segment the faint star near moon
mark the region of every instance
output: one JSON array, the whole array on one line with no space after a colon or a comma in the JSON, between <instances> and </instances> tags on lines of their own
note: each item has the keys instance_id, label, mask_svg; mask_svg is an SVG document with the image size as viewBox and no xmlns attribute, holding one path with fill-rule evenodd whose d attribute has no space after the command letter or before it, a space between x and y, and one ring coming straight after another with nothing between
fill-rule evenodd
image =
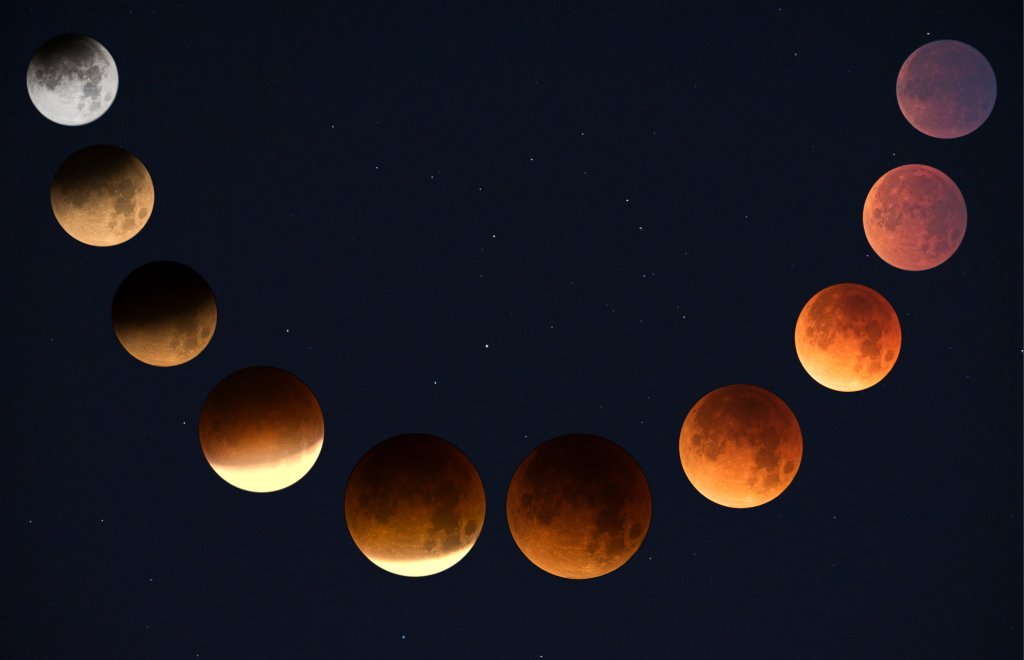
<instances>
[{"instance_id":1,"label":"faint star near moon","mask_svg":"<svg viewBox=\"0 0 1024 660\"><path fill-rule=\"evenodd\" d=\"M32 103L43 116L56 123L67 126L78 126L95 121L110 108L117 94L119 79L117 67L109 51L95 39L84 35L60 35L41 45L29 62L26 78L27 90Z\"/></svg>"}]
</instances>

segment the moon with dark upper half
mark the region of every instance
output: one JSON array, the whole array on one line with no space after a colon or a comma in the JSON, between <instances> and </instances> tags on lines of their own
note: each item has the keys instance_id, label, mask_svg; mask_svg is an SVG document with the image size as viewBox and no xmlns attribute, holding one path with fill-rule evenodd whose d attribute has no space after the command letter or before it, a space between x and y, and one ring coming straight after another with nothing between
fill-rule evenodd
<instances>
[{"instance_id":1,"label":"moon with dark upper half","mask_svg":"<svg viewBox=\"0 0 1024 660\"><path fill-rule=\"evenodd\" d=\"M707 394L695 404L686 417L679 435L679 455L684 472L695 489L712 502L731 508L748 508L762 505L776 498L789 487L797 473L802 459L802 435L796 417L785 403L771 392L757 386L740 384L722 387Z\"/></svg>"},{"instance_id":2,"label":"moon with dark upper half","mask_svg":"<svg viewBox=\"0 0 1024 660\"><path fill-rule=\"evenodd\" d=\"M898 74L896 90L898 104L907 121L920 132L935 138L950 139L968 135L980 127L987 119L994 108L997 92L997 83L992 67L984 56L970 45L954 40L937 40L921 46L908 56Z\"/></svg>"},{"instance_id":3,"label":"moon with dark upper half","mask_svg":"<svg viewBox=\"0 0 1024 660\"><path fill-rule=\"evenodd\" d=\"M926 165L910 164L895 168L882 176L870 189L863 208L863 226L867 240L877 255L890 265L907 271L920 271L933 268L945 262L955 253L963 240L967 223L967 210L962 194L954 182L942 172Z\"/></svg>"},{"instance_id":4,"label":"moon with dark upper half","mask_svg":"<svg viewBox=\"0 0 1024 660\"><path fill-rule=\"evenodd\" d=\"M219 382L207 397L200 414L199 437L203 453L211 467L223 480L240 489L252 492L272 492L291 486L308 473L319 456L324 438L324 419L317 399L303 382L288 372L270 366L255 366L236 371Z\"/></svg>"},{"instance_id":5,"label":"moon with dark upper half","mask_svg":"<svg viewBox=\"0 0 1024 660\"><path fill-rule=\"evenodd\" d=\"M466 455L453 445L437 437L419 434L407 434L388 439L369 450L354 468L345 491L345 517L350 534L360 551L373 563L384 570L401 576L418 577L431 575L447 570L463 559L473 547L481 531L485 513L485 496L482 482L477 471Z\"/></svg>"},{"instance_id":6,"label":"moon with dark upper half","mask_svg":"<svg viewBox=\"0 0 1024 660\"><path fill-rule=\"evenodd\" d=\"M115 335L126 351L139 361L154 366L167 367L180 365L193 359L203 351L212 339L217 324L217 307L213 294L205 280L194 270L180 263L163 261L144 265L133 271L124 279L114 295L112 306L112 316Z\"/></svg>"},{"instance_id":7,"label":"moon with dark upper half","mask_svg":"<svg viewBox=\"0 0 1024 660\"><path fill-rule=\"evenodd\" d=\"M575 434L557 437L538 446L519 465L509 485L506 504L508 524L514 541L529 561L550 574L569 579L588 579L605 575L623 566L639 548L649 529L652 510L651 492L643 470L625 450L607 439L590 435Z\"/></svg>"},{"instance_id":8,"label":"moon with dark upper half","mask_svg":"<svg viewBox=\"0 0 1024 660\"><path fill-rule=\"evenodd\" d=\"M843 392L862 391L880 382L893 368L901 349L901 328L896 312L883 296L869 287L853 283L841 283L822 289L808 301L798 316L794 337L797 356L802 366L813 379L827 388Z\"/></svg>"},{"instance_id":9,"label":"moon with dark upper half","mask_svg":"<svg viewBox=\"0 0 1024 660\"><path fill-rule=\"evenodd\" d=\"M109 51L95 39L82 35L61 35L46 42L36 51L29 63L26 78L28 93L32 103L43 116L56 123L68 126L77 126L95 121L110 108L116 96L119 82L118 70Z\"/></svg>"},{"instance_id":10,"label":"moon with dark upper half","mask_svg":"<svg viewBox=\"0 0 1024 660\"><path fill-rule=\"evenodd\" d=\"M72 238L91 246L106 247L121 244L138 234L150 219L155 199L153 182L145 166L129 151L110 145L93 145L75 152L64 161L58 169L51 185L51 207L57 221Z\"/></svg>"}]
</instances>

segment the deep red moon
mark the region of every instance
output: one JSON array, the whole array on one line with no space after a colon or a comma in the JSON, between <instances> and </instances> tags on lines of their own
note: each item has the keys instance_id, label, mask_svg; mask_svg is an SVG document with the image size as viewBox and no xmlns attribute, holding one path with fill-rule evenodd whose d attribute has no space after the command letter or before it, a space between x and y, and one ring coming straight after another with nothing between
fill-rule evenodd
<instances>
[{"instance_id":1,"label":"deep red moon","mask_svg":"<svg viewBox=\"0 0 1024 660\"><path fill-rule=\"evenodd\" d=\"M758 386L740 384L721 387L704 396L695 404L686 417L679 435L679 455L684 472L695 489L712 502L731 508L749 508L764 504L778 497L792 482L800 466L803 446L800 428L795 416L787 405L775 394Z\"/></svg>"},{"instance_id":2,"label":"deep red moon","mask_svg":"<svg viewBox=\"0 0 1024 660\"><path fill-rule=\"evenodd\" d=\"M921 46L906 59L899 72L896 87L897 100L902 113L912 126L921 132L932 137L947 139L962 137L976 130L987 120L995 104L997 91L996 79L992 67L984 56L970 45L954 40L937 40Z\"/></svg>"},{"instance_id":3,"label":"deep red moon","mask_svg":"<svg viewBox=\"0 0 1024 660\"><path fill-rule=\"evenodd\" d=\"M515 543L531 562L548 573L568 579L585 579L598 577L614 571L626 563L641 545L649 528L652 509L651 491L642 469L626 451L611 441L592 435L575 434L557 437L538 446L519 465L509 485L506 504L508 524Z\"/></svg>"},{"instance_id":4,"label":"deep red moon","mask_svg":"<svg viewBox=\"0 0 1024 660\"><path fill-rule=\"evenodd\" d=\"M354 468L345 491L345 517L350 534L360 551L372 562L384 570L398 575L416 577L436 574L453 566L468 554L480 534L485 514L485 494L479 474L466 455L453 445L437 437L419 434L407 434L388 439L369 450Z\"/></svg>"},{"instance_id":5,"label":"deep red moon","mask_svg":"<svg viewBox=\"0 0 1024 660\"><path fill-rule=\"evenodd\" d=\"M890 265L907 271L920 271L934 268L949 259L961 244L967 226L967 211L963 196L954 182L942 172L926 165L910 164L898 167L884 174L870 189L863 208L863 226L867 240L877 255Z\"/></svg>"}]
</instances>

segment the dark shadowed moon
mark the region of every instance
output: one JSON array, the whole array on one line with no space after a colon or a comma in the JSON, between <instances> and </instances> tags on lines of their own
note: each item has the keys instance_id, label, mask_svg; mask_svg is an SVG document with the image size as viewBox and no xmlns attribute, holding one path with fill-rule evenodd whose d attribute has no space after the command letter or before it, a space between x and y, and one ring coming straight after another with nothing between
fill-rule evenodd
<instances>
[{"instance_id":1,"label":"dark shadowed moon","mask_svg":"<svg viewBox=\"0 0 1024 660\"><path fill-rule=\"evenodd\" d=\"M110 108L117 93L119 81L118 71L110 52L93 38L82 35L60 35L41 45L30 61L26 77L27 89L32 103L42 115L56 123L69 126L83 125L96 120Z\"/></svg>"},{"instance_id":2,"label":"dark shadowed moon","mask_svg":"<svg viewBox=\"0 0 1024 660\"><path fill-rule=\"evenodd\" d=\"M950 139L964 136L976 130L987 120L995 104L997 91L996 79L992 67L984 56L970 45L954 40L938 40L921 46L906 59L899 72L896 87L897 101L904 116L917 130L932 137Z\"/></svg>"},{"instance_id":3,"label":"dark shadowed moon","mask_svg":"<svg viewBox=\"0 0 1024 660\"><path fill-rule=\"evenodd\" d=\"M961 244L967 226L967 210L962 194L954 182L942 172L926 165L912 164L901 166L889 171L874 184L866 198L863 211L863 224L866 237L874 252L887 263L902 270L919 271L936 267L951 257Z\"/></svg>"},{"instance_id":4,"label":"dark shadowed moon","mask_svg":"<svg viewBox=\"0 0 1024 660\"><path fill-rule=\"evenodd\" d=\"M778 497L792 482L800 466L803 446L801 432L795 416L781 399L769 391L759 387L741 384L722 387L706 395L695 404L686 417L679 435L679 455L685 474L696 490L711 501L726 507L747 508L762 505Z\"/></svg>"},{"instance_id":5,"label":"dark shadowed moon","mask_svg":"<svg viewBox=\"0 0 1024 660\"><path fill-rule=\"evenodd\" d=\"M477 471L465 454L448 442L429 435L409 434L387 439L367 452L355 467L347 485L345 496L345 513L348 529L356 545L369 560L386 571L403 576L418 577L439 573L455 565L469 553L480 534L485 514L485 498L483 486Z\"/></svg>"},{"instance_id":6,"label":"dark shadowed moon","mask_svg":"<svg viewBox=\"0 0 1024 660\"><path fill-rule=\"evenodd\" d=\"M155 197L153 182L145 166L129 151L109 145L94 145L82 149L69 156L58 169L51 186L51 204L54 215L61 226L70 236L85 244L103 247L120 244L134 237L147 224L153 208Z\"/></svg>"},{"instance_id":7,"label":"dark shadowed moon","mask_svg":"<svg viewBox=\"0 0 1024 660\"><path fill-rule=\"evenodd\" d=\"M625 564L641 545L649 528L652 510L651 494L647 480L641 468L625 450L608 440L596 436L576 434L557 437L538 446L523 460L512 478L507 495L507 519L513 539L526 557L542 570L557 576L574 579L595 578L611 572Z\"/></svg>"},{"instance_id":8,"label":"dark shadowed moon","mask_svg":"<svg viewBox=\"0 0 1024 660\"><path fill-rule=\"evenodd\" d=\"M125 278L115 293L112 306L113 327L118 340L129 354L147 364L164 367L180 365L194 358L202 352L212 339L217 324L217 308L213 294L205 280L194 270L180 263L163 261L150 263L135 270Z\"/></svg>"},{"instance_id":9,"label":"dark shadowed moon","mask_svg":"<svg viewBox=\"0 0 1024 660\"><path fill-rule=\"evenodd\" d=\"M324 437L324 421L320 407L314 395L304 383L289 373L273 367L257 366L238 370L220 381L209 394L200 414L199 435L202 451L213 470L223 479L235 487L252 492L268 492L280 490L295 483L310 470L320 454Z\"/></svg>"},{"instance_id":10,"label":"dark shadowed moon","mask_svg":"<svg viewBox=\"0 0 1024 660\"><path fill-rule=\"evenodd\" d=\"M843 283L827 287L813 296L800 313L795 328L795 345L799 361L810 376L821 385L834 390L848 392L863 390L880 382L894 366L901 348L901 328L896 312L882 295L866 286L852 283Z\"/></svg>"}]
</instances>

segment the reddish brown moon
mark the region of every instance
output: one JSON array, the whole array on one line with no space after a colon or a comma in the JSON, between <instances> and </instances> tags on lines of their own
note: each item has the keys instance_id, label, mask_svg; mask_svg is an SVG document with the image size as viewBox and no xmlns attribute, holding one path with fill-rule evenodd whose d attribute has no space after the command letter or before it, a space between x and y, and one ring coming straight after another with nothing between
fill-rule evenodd
<instances>
[{"instance_id":1,"label":"reddish brown moon","mask_svg":"<svg viewBox=\"0 0 1024 660\"><path fill-rule=\"evenodd\" d=\"M211 467L223 480L240 489L253 492L270 492L280 490L297 482L310 470L320 454L324 437L324 421L320 407L314 395L304 383L288 372L270 366L255 366L236 371L219 382L210 393L200 413L199 436L202 450Z\"/></svg>"},{"instance_id":2,"label":"reddish brown moon","mask_svg":"<svg viewBox=\"0 0 1024 660\"><path fill-rule=\"evenodd\" d=\"M910 164L892 169L877 180L868 193L863 210L863 226L867 240L877 255L890 265L907 271L920 271L934 268L949 259L961 244L967 226L967 210L962 194L954 182L942 172L926 165Z\"/></svg>"},{"instance_id":3,"label":"reddish brown moon","mask_svg":"<svg viewBox=\"0 0 1024 660\"><path fill-rule=\"evenodd\" d=\"M842 283L825 288L813 296L800 312L795 328L795 345L799 361L810 376L821 385L834 390L848 392L863 390L880 382L895 365L901 346L901 329L896 312L883 296L869 287L853 283Z\"/></svg>"},{"instance_id":4,"label":"reddish brown moon","mask_svg":"<svg viewBox=\"0 0 1024 660\"><path fill-rule=\"evenodd\" d=\"M991 113L996 101L997 89L996 79L991 65L981 53L969 45L955 40L939 40L925 44L910 54L903 64L897 77L896 92L898 104L907 121L919 131L932 137L947 139L962 137L974 131L984 123Z\"/></svg>"},{"instance_id":5,"label":"reddish brown moon","mask_svg":"<svg viewBox=\"0 0 1024 660\"><path fill-rule=\"evenodd\" d=\"M204 350L211 340L217 324L217 308L213 294L205 280L194 270L180 263L163 261L147 264L138 268L125 278L115 293L112 306L112 317L115 334L126 351L141 362L160 367L176 366L192 360Z\"/></svg>"},{"instance_id":6,"label":"reddish brown moon","mask_svg":"<svg viewBox=\"0 0 1024 660\"><path fill-rule=\"evenodd\" d=\"M568 579L585 579L598 577L618 569L628 561L640 546L649 528L652 509L651 491L642 469L626 451L611 441L595 436L578 434L557 437L538 446L519 465L509 485L506 506L508 524L515 543L531 562L548 573Z\"/></svg>"},{"instance_id":7,"label":"reddish brown moon","mask_svg":"<svg viewBox=\"0 0 1024 660\"><path fill-rule=\"evenodd\" d=\"M686 417L679 435L679 455L684 472L695 489L712 502L731 508L748 508L762 505L778 497L792 482L800 466L803 448L802 435L795 416L787 405L775 394L758 386L740 384L721 387L704 396L695 404Z\"/></svg>"},{"instance_id":8,"label":"reddish brown moon","mask_svg":"<svg viewBox=\"0 0 1024 660\"><path fill-rule=\"evenodd\" d=\"M428 435L408 434L385 440L366 453L355 467L347 485L345 496L345 515L349 532L360 551L377 566L394 574L413 577L432 575L451 568L468 554L480 534L485 514L485 497L482 482L477 471L466 455L453 445L439 438Z\"/></svg>"}]
</instances>

